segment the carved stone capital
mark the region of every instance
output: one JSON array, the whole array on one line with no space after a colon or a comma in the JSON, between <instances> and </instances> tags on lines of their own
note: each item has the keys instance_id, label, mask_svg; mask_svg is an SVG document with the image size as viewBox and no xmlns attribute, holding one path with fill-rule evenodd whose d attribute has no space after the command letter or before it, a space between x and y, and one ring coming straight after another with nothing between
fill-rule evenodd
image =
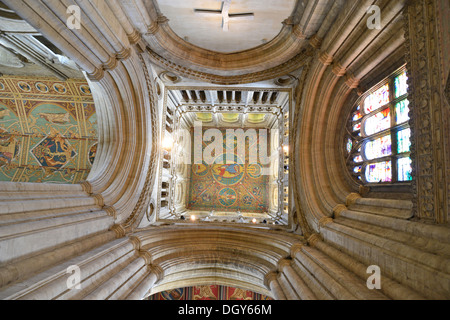
<instances>
[{"instance_id":1,"label":"carved stone capital","mask_svg":"<svg viewBox=\"0 0 450 320\"><path fill-rule=\"evenodd\" d=\"M299 243L297 243L293 245L290 250L291 256L291 257L295 257L297 252L301 252L304 245Z\"/></svg>"},{"instance_id":2,"label":"carved stone capital","mask_svg":"<svg viewBox=\"0 0 450 320\"><path fill-rule=\"evenodd\" d=\"M272 272L267 273L264 278L264 283L266 287L270 290L270 283L273 281L277 281L278 279L279 273L275 271L270 271Z\"/></svg>"},{"instance_id":3,"label":"carved stone capital","mask_svg":"<svg viewBox=\"0 0 450 320\"><path fill-rule=\"evenodd\" d=\"M166 17L162 15L159 15L156 21L152 21L151 25L148 27L146 35L152 35L158 32L161 24L162 25L168 23L169 19Z\"/></svg>"},{"instance_id":4,"label":"carved stone capital","mask_svg":"<svg viewBox=\"0 0 450 320\"><path fill-rule=\"evenodd\" d=\"M150 272L156 275L157 279L156 282L158 282L162 280L164 276L164 270L158 265L154 264L150 264L149 267Z\"/></svg>"},{"instance_id":5,"label":"carved stone capital","mask_svg":"<svg viewBox=\"0 0 450 320\"><path fill-rule=\"evenodd\" d=\"M322 241L322 239L319 234L315 233L311 235L307 240L308 244L312 247L316 246L315 245L318 241Z\"/></svg>"},{"instance_id":6,"label":"carved stone capital","mask_svg":"<svg viewBox=\"0 0 450 320\"><path fill-rule=\"evenodd\" d=\"M118 60L117 60L116 56L111 56L108 61L103 64L103 68L105 71L109 71L114 69L116 68L118 64Z\"/></svg>"},{"instance_id":7,"label":"carved stone capital","mask_svg":"<svg viewBox=\"0 0 450 320\"><path fill-rule=\"evenodd\" d=\"M363 196L367 195L370 191L370 187L368 186L360 185L359 188L359 193L362 197Z\"/></svg>"},{"instance_id":8,"label":"carved stone capital","mask_svg":"<svg viewBox=\"0 0 450 320\"><path fill-rule=\"evenodd\" d=\"M341 77L345 75L346 71L347 71L345 67L344 67L338 62L336 62L332 69L332 71L336 76Z\"/></svg>"},{"instance_id":9,"label":"carved stone capital","mask_svg":"<svg viewBox=\"0 0 450 320\"><path fill-rule=\"evenodd\" d=\"M357 193L353 193L349 194L346 198L346 206L348 206L352 205L356 203L357 199L360 199L361 197L361 195Z\"/></svg>"},{"instance_id":10,"label":"carved stone capital","mask_svg":"<svg viewBox=\"0 0 450 320\"><path fill-rule=\"evenodd\" d=\"M115 219L117 218L117 211L114 207L110 206L105 206L101 209L104 210L106 213L107 211L107 214Z\"/></svg>"},{"instance_id":11,"label":"carved stone capital","mask_svg":"<svg viewBox=\"0 0 450 320\"><path fill-rule=\"evenodd\" d=\"M141 242L139 238L134 236L130 236L129 239L132 243L134 247L135 250L140 251L141 249Z\"/></svg>"},{"instance_id":12,"label":"carved stone capital","mask_svg":"<svg viewBox=\"0 0 450 320\"><path fill-rule=\"evenodd\" d=\"M85 192L89 194L90 196L92 193L92 188L93 190L91 183L87 181L82 181L84 182L80 182L80 184Z\"/></svg>"},{"instance_id":13,"label":"carved stone capital","mask_svg":"<svg viewBox=\"0 0 450 320\"><path fill-rule=\"evenodd\" d=\"M131 55L131 49L129 48L125 48L125 49L118 53L117 54L116 56L117 60L124 60L128 59Z\"/></svg>"},{"instance_id":14,"label":"carved stone capital","mask_svg":"<svg viewBox=\"0 0 450 320\"><path fill-rule=\"evenodd\" d=\"M317 36L318 35L313 35L315 36L312 36L309 42L312 47L316 49L320 49L321 45L322 45L323 39Z\"/></svg>"},{"instance_id":15,"label":"carved stone capital","mask_svg":"<svg viewBox=\"0 0 450 320\"><path fill-rule=\"evenodd\" d=\"M88 78L92 81L100 81L104 76L104 69L102 68L95 68L94 72L90 73L87 74Z\"/></svg>"},{"instance_id":16,"label":"carved stone capital","mask_svg":"<svg viewBox=\"0 0 450 320\"><path fill-rule=\"evenodd\" d=\"M141 34L140 33L137 29L134 29L133 33L129 34L128 37L129 40L131 45L137 44L142 38Z\"/></svg>"},{"instance_id":17,"label":"carved stone capital","mask_svg":"<svg viewBox=\"0 0 450 320\"><path fill-rule=\"evenodd\" d=\"M346 80L346 84L349 88L354 89L358 87L360 82L360 79L355 78L353 74L349 73L347 73Z\"/></svg>"},{"instance_id":18,"label":"carved stone capital","mask_svg":"<svg viewBox=\"0 0 450 320\"><path fill-rule=\"evenodd\" d=\"M117 238L121 238L125 236L126 232L124 228L120 225L116 225L118 224L114 225L113 225L110 230L115 232L117 237Z\"/></svg>"},{"instance_id":19,"label":"carved stone capital","mask_svg":"<svg viewBox=\"0 0 450 320\"><path fill-rule=\"evenodd\" d=\"M101 207L105 207L103 206L105 205L103 196L100 194L95 194L90 196L95 199L96 204Z\"/></svg>"},{"instance_id":20,"label":"carved stone capital","mask_svg":"<svg viewBox=\"0 0 450 320\"><path fill-rule=\"evenodd\" d=\"M318 223L319 223L319 227L321 228L327 225L328 224L333 223L333 219L329 217L324 217L320 219Z\"/></svg>"},{"instance_id":21,"label":"carved stone capital","mask_svg":"<svg viewBox=\"0 0 450 320\"><path fill-rule=\"evenodd\" d=\"M302 40L306 39L306 35L301 31L301 26L298 24L293 27L292 31L296 38Z\"/></svg>"},{"instance_id":22,"label":"carved stone capital","mask_svg":"<svg viewBox=\"0 0 450 320\"><path fill-rule=\"evenodd\" d=\"M290 267L292 262L292 260L288 259L281 259L280 261L279 259L278 266L277 265L278 269L278 270L282 271L284 268L285 267Z\"/></svg>"},{"instance_id":23,"label":"carved stone capital","mask_svg":"<svg viewBox=\"0 0 450 320\"><path fill-rule=\"evenodd\" d=\"M344 211L349 209L345 206L346 205L340 204L336 206L333 210L333 215L334 219L338 218L341 214Z\"/></svg>"},{"instance_id":24,"label":"carved stone capital","mask_svg":"<svg viewBox=\"0 0 450 320\"><path fill-rule=\"evenodd\" d=\"M332 63L334 58L326 52L322 52L319 57L319 61L323 64L327 66L331 64Z\"/></svg>"},{"instance_id":25,"label":"carved stone capital","mask_svg":"<svg viewBox=\"0 0 450 320\"><path fill-rule=\"evenodd\" d=\"M151 255L148 251L139 251L139 256L145 260L145 264L147 265L151 265L153 261L153 259Z\"/></svg>"}]
</instances>

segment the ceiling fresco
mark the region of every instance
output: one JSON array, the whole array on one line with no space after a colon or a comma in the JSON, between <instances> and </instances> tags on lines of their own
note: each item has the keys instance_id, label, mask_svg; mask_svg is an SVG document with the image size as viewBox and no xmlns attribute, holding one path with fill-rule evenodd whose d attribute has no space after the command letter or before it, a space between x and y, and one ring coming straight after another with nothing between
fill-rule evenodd
<instances>
[{"instance_id":1,"label":"ceiling fresco","mask_svg":"<svg viewBox=\"0 0 450 320\"><path fill-rule=\"evenodd\" d=\"M98 138L97 131L97 120L93 98L88 83L82 80L74 80L62 81L55 79L28 78L8 76L0 77L0 181L27 182L76 183L86 179L89 173L95 158Z\"/></svg>"},{"instance_id":2,"label":"ceiling fresco","mask_svg":"<svg viewBox=\"0 0 450 320\"><path fill-rule=\"evenodd\" d=\"M249 154L251 150L260 150L264 138L264 143L269 141L268 137L269 133L266 130L266 136L258 134L247 139L244 155L241 154L236 139L227 137L227 128L220 128L223 140L222 154L213 154L212 156L216 159L213 164L209 164L205 161L201 164L195 164L191 165L190 176L190 183L188 195L187 208L189 210L224 212L261 213L266 213L269 207L268 190L269 177L264 170L268 166L261 163L259 155L256 162L250 160ZM209 150L209 147L215 140L207 142L203 142L202 149L204 157ZM227 152L233 155L234 160L226 162ZM192 136L192 146L194 147L196 137L193 129ZM203 128L203 134L207 129ZM191 154L194 156L194 149Z\"/></svg>"}]
</instances>

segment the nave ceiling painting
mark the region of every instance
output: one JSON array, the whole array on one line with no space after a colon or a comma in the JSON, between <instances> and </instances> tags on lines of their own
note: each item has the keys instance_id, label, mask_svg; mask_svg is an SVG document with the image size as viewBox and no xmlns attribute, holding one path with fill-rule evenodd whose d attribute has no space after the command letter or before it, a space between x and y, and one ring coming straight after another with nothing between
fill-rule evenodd
<instances>
[{"instance_id":1,"label":"nave ceiling painting","mask_svg":"<svg viewBox=\"0 0 450 320\"><path fill-rule=\"evenodd\" d=\"M97 120L93 98L87 81L73 79L65 81L28 77L2 76L0 80L0 181L26 182L75 183L86 180L94 161L97 147Z\"/></svg>"}]
</instances>

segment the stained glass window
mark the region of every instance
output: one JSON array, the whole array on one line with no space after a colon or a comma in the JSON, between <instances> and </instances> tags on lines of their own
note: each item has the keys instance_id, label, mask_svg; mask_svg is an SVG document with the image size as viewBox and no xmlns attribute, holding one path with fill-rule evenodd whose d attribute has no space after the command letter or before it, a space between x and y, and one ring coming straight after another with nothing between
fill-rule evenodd
<instances>
[{"instance_id":1,"label":"stained glass window","mask_svg":"<svg viewBox=\"0 0 450 320\"><path fill-rule=\"evenodd\" d=\"M404 158L399 158L397 162L398 180L399 181L411 181L412 179L412 173L411 160L408 156Z\"/></svg>"},{"instance_id":2,"label":"stained glass window","mask_svg":"<svg viewBox=\"0 0 450 320\"><path fill-rule=\"evenodd\" d=\"M357 111L353 116L353 121L356 121L362 118L362 115L360 111Z\"/></svg>"},{"instance_id":3,"label":"stained glass window","mask_svg":"<svg viewBox=\"0 0 450 320\"><path fill-rule=\"evenodd\" d=\"M364 102L364 111L367 115L368 114L380 108L388 103L389 103L389 84L386 84L367 97Z\"/></svg>"},{"instance_id":4,"label":"stained glass window","mask_svg":"<svg viewBox=\"0 0 450 320\"><path fill-rule=\"evenodd\" d=\"M407 87L407 82L408 78L407 77L406 72L404 72L398 76L394 79L395 93L395 98L398 98L407 93L408 85Z\"/></svg>"},{"instance_id":5,"label":"stained glass window","mask_svg":"<svg viewBox=\"0 0 450 320\"><path fill-rule=\"evenodd\" d=\"M349 138L347 139L346 148L347 152L350 153L352 151L353 143L351 138Z\"/></svg>"},{"instance_id":6,"label":"stained glass window","mask_svg":"<svg viewBox=\"0 0 450 320\"><path fill-rule=\"evenodd\" d=\"M405 99L396 104L396 124L401 124L409 120L409 114L408 116L409 110L409 101L406 99Z\"/></svg>"},{"instance_id":7,"label":"stained glass window","mask_svg":"<svg viewBox=\"0 0 450 320\"><path fill-rule=\"evenodd\" d=\"M387 129L391 127L390 109L388 108L368 118L367 119L364 126L364 130L366 135L372 135L379 132Z\"/></svg>"},{"instance_id":8,"label":"stained glass window","mask_svg":"<svg viewBox=\"0 0 450 320\"><path fill-rule=\"evenodd\" d=\"M391 161L385 161L376 163L366 165L366 180L370 183L386 182L390 182L392 179Z\"/></svg>"},{"instance_id":9,"label":"stained glass window","mask_svg":"<svg viewBox=\"0 0 450 320\"><path fill-rule=\"evenodd\" d=\"M364 183L393 183L411 181L411 160L409 156L411 149L411 131L409 127L409 121L408 80L407 73L403 67L371 89L357 101L349 117L348 132L352 133L350 138L352 145L347 141L346 152L351 175ZM355 143L359 145L355 149ZM358 147L361 143L362 148Z\"/></svg>"},{"instance_id":10,"label":"stained glass window","mask_svg":"<svg viewBox=\"0 0 450 320\"><path fill-rule=\"evenodd\" d=\"M361 155L354 157L353 161L356 163L364 162L363 161L363 159Z\"/></svg>"},{"instance_id":11,"label":"stained glass window","mask_svg":"<svg viewBox=\"0 0 450 320\"><path fill-rule=\"evenodd\" d=\"M368 160L371 160L391 155L392 151L392 146L391 137L392 136L388 135L368 142L367 143L365 147L365 155Z\"/></svg>"},{"instance_id":12,"label":"stained glass window","mask_svg":"<svg viewBox=\"0 0 450 320\"><path fill-rule=\"evenodd\" d=\"M397 152L400 153L409 152L411 144L410 137L411 132L409 128L408 129L402 130L397 132Z\"/></svg>"}]
</instances>

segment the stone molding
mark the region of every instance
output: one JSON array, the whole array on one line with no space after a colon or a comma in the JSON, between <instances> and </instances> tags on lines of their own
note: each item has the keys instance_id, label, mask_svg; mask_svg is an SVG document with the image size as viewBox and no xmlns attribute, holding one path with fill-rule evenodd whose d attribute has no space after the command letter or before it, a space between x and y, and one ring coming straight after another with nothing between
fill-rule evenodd
<instances>
[{"instance_id":1,"label":"stone molding","mask_svg":"<svg viewBox=\"0 0 450 320\"><path fill-rule=\"evenodd\" d=\"M443 98L443 89L441 85L441 76L445 69L440 58L441 37L437 24L440 18L435 0L420 1L410 1L404 12L407 68L411 75L408 80L408 98L412 107L410 112L411 142L411 153L413 172L413 211L416 216L422 219L429 220L442 224L448 222L450 195L449 184L446 169L449 164L448 149L446 155L446 151L444 132L448 132L444 125L445 108Z\"/></svg>"}]
</instances>

